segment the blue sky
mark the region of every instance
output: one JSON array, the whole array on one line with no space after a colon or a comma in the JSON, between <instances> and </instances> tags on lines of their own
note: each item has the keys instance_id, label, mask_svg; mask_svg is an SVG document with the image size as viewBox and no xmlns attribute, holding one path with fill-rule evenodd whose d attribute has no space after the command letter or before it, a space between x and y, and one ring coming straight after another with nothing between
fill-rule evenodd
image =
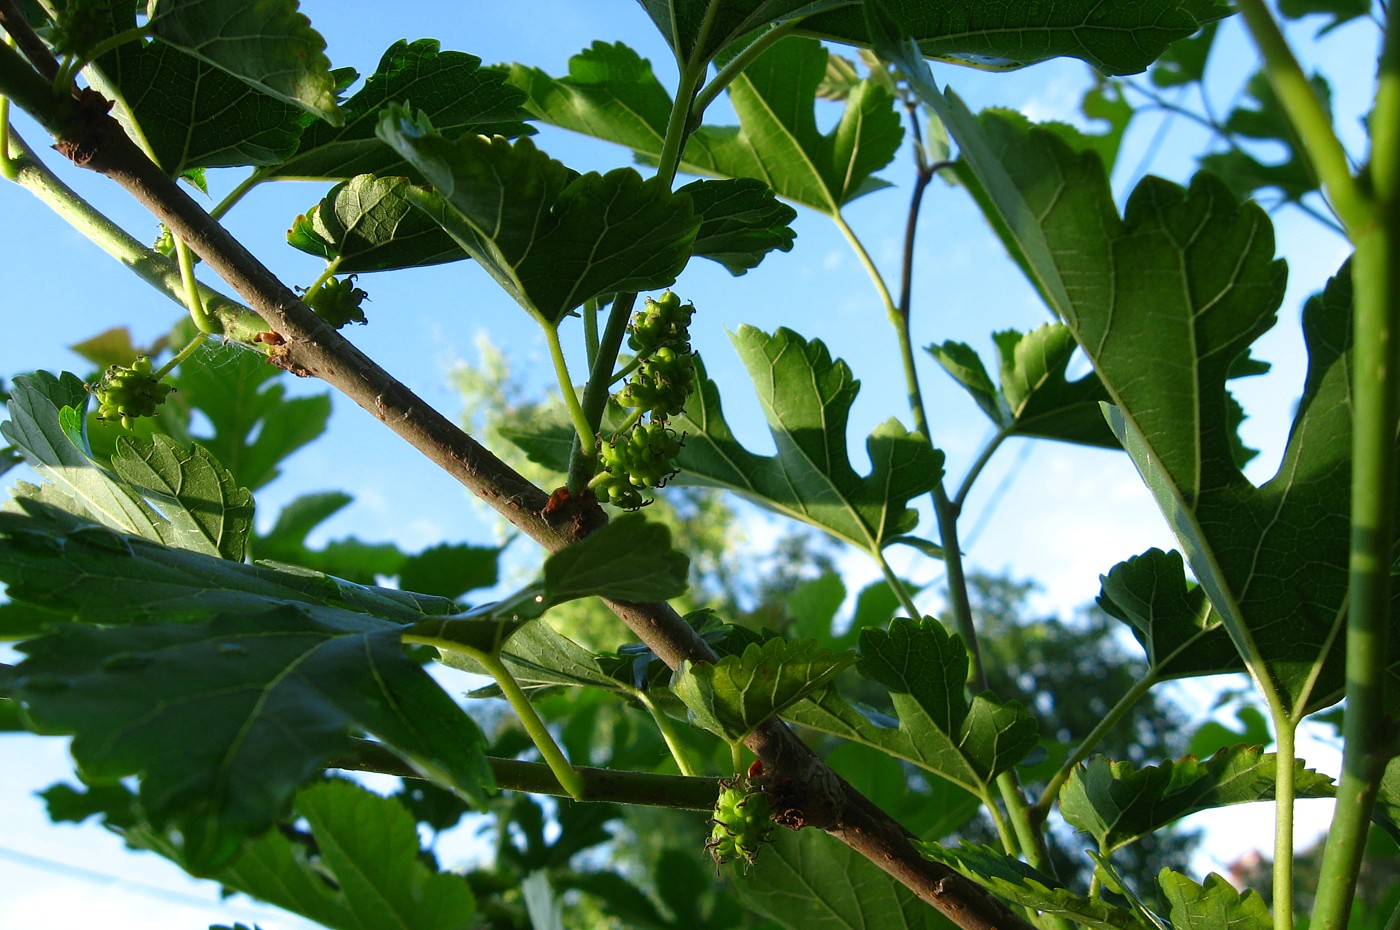
<instances>
[{"instance_id":1,"label":"blue sky","mask_svg":"<svg viewBox=\"0 0 1400 930\"><path fill-rule=\"evenodd\" d=\"M1040 581L1044 606L1067 610L1093 599L1101 572L1150 546L1171 547L1170 536L1125 456L1014 441L1000 452L969 501L971 564ZM725 392L726 408L742 438L757 452L772 447L724 332L746 323L769 329L788 324L847 359L864 385L852 418L852 449L863 450L863 436L892 413L907 421L892 332L857 261L828 220L806 212L799 217L797 247L738 280L706 262L687 271L675 289L698 306L695 342ZM256 919L267 930L304 926L283 916L257 916L242 903L202 907L14 861L14 851L215 901L212 890L189 885L173 867L148 856L122 856L114 839L92 828L49 828L31 792L68 775L63 742L10 736L0 743L0 926L153 930ZM18 188L0 188L0 222L7 231L0 257L0 375L38 368L84 368L66 346L113 325L130 324L140 341L165 332L180 310L131 277ZM302 8L327 38L332 62L370 72L390 41L428 36L492 62L518 60L563 74L568 57L595 39L625 40L651 59L662 81L671 81L664 47L637 3L518 0L506 5L303 1ZM290 461L282 479L259 498L262 521L300 492L339 489L357 498L321 535L395 540L411 550L446 540L488 541L497 530L491 515L371 417L338 400L328 438ZM360 280L370 293L369 325L348 332L354 341L427 399L455 415L462 406L448 383L451 367L476 361L475 341L482 332L505 350L517 375L541 391L553 383L543 344L532 322L477 269L464 264ZM935 185L928 195L917 255L915 345L957 338L991 358L991 330L1034 327L1049 317L958 189ZM1302 379L1304 362L1296 319L1301 300L1337 268L1345 254L1341 241L1291 210L1278 214L1279 253L1288 258L1293 275L1280 322L1255 352L1276 365L1272 374L1240 384L1239 396L1251 414L1245 439L1261 450L1257 478L1273 472ZM940 66L935 72L975 106L1023 107L1033 118L1072 118L1090 75L1079 62L1061 61L1002 76ZM291 219L318 200L325 186L299 183L262 187L236 208L227 222L284 280L305 285L319 273L318 262L287 247L281 237ZM1309 55L1335 75L1344 134L1358 139L1357 115L1369 92L1370 36L1363 25L1348 27L1316 45L1308 23L1294 32ZM930 362L921 371L936 438L957 481L989 432L985 418ZM1164 146L1152 149L1157 122L1145 118L1131 133L1115 182L1122 191L1146 169L1180 181L1206 137L1181 120L1171 124ZM888 277L896 275L907 189L899 186L855 203L848 217ZM155 222L96 178L66 170L65 177L141 240L154 238ZM537 141L553 155L582 170L611 168L628 161L622 151L546 129ZM1253 56L1227 24L1227 46L1217 53L1216 73L1225 89L1216 109L1227 112L1236 80L1253 68ZM1217 867L1247 847L1267 844L1268 827L1230 847L1222 837ZM912 559L900 568L937 587L937 566ZM855 556L845 562L853 588L878 572ZM237 174L211 176L214 200L237 181ZM905 153L885 175L898 186L907 180ZM20 130L32 144L43 138L21 119ZM761 541L769 532L755 524L749 535Z\"/></svg>"}]
</instances>

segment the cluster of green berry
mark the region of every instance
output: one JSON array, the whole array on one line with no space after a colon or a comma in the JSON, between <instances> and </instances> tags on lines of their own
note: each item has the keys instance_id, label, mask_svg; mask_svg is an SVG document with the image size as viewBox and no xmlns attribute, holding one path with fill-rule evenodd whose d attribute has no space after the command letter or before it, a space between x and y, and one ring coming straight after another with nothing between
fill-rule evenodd
<instances>
[{"instance_id":1,"label":"cluster of green berry","mask_svg":"<svg viewBox=\"0 0 1400 930\"><path fill-rule=\"evenodd\" d=\"M368 296L366 291L355 286L356 275L351 274L343 280L332 277L306 299L311 310L336 329L340 329L350 323L366 324L367 320L361 306Z\"/></svg>"},{"instance_id":2,"label":"cluster of green berry","mask_svg":"<svg viewBox=\"0 0 1400 930\"><path fill-rule=\"evenodd\" d=\"M172 386L164 383L154 374L150 357L140 356L129 367L114 365L108 368L99 382L87 387L98 401L98 419L119 421L128 429L136 417L152 416L173 390Z\"/></svg>"},{"instance_id":3,"label":"cluster of green berry","mask_svg":"<svg viewBox=\"0 0 1400 930\"><path fill-rule=\"evenodd\" d=\"M750 785L748 779L738 778L721 780L721 789L710 822L712 826L711 835L704 844L718 866L729 861L741 858L749 863L753 862L762 846L770 842L773 825L771 804L764 794Z\"/></svg>"},{"instance_id":4,"label":"cluster of green berry","mask_svg":"<svg viewBox=\"0 0 1400 930\"><path fill-rule=\"evenodd\" d=\"M632 511L650 502L642 490L662 487L678 472L675 463L684 439L666 424L670 417L682 412L693 387L695 374L694 359L689 340L689 324L695 308L667 290L658 300L647 298L644 310L635 313L629 325L629 345L636 353L633 370L622 390L614 394L618 403L635 411L627 427L607 441L600 440L600 470L590 485L599 499Z\"/></svg>"}]
</instances>

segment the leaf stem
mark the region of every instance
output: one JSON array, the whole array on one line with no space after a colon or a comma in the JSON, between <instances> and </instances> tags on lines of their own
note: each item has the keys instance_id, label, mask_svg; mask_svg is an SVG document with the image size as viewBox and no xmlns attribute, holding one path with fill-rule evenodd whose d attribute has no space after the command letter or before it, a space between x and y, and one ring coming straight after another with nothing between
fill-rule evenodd
<instances>
[{"instance_id":1,"label":"leaf stem","mask_svg":"<svg viewBox=\"0 0 1400 930\"><path fill-rule=\"evenodd\" d=\"M1352 269L1354 287L1353 392L1353 442L1349 608L1347 620L1347 679L1342 772L1332 824L1327 839L1311 926L1324 930L1346 928L1378 786L1387 758L1386 668L1389 649L1392 545L1395 535L1397 394L1400 390L1400 350L1400 215L1394 200L1384 206L1384 224L1356 238ZM1400 167L1372 165L1372 169L1395 173Z\"/></svg>"},{"instance_id":2,"label":"leaf stem","mask_svg":"<svg viewBox=\"0 0 1400 930\"><path fill-rule=\"evenodd\" d=\"M584 783L562 752L513 676L497 654L473 649L453 642L451 648L468 653L480 663L484 669L497 683L555 777L571 798L579 801L584 795Z\"/></svg>"},{"instance_id":3,"label":"leaf stem","mask_svg":"<svg viewBox=\"0 0 1400 930\"><path fill-rule=\"evenodd\" d=\"M615 296L594 357L582 400L581 411L589 432L587 441L580 433L571 450L567 482L571 491L580 490L588 485L597 470L596 437L606 410L613 372L637 295L630 293Z\"/></svg>"},{"instance_id":4,"label":"leaf stem","mask_svg":"<svg viewBox=\"0 0 1400 930\"><path fill-rule=\"evenodd\" d=\"M572 382L564 355L557 327L548 326L544 329L558 385L576 431L580 445L591 455L596 439L596 432L585 415L576 389ZM577 492L582 489L582 485L575 487L571 482L569 490Z\"/></svg>"},{"instance_id":5,"label":"leaf stem","mask_svg":"<svg viewBox=\"0 0 1400 930\"><path fill-rule=\"evenodd\" d=\"M1274 930L1292 930L1294 920L1293 907L1294 812L1295 798L1296 720L1275 718L1277 753L1276 782L1275 790L1276 802L1274 861L1273 870L1273 900Z\"/></svg>"},{"instance_id":6,"label":"leaf stem","mask_svg":"<svg viewBox=\"0 0 1400 930\"><path fill-rule=\"evenodd\" d=\"M192 254L180 238L172 237L174 247L181 276L186 307L191 317L201 332L210 333L220 333L219 325L210 318L203 305L199 291L195 274Z\"/></svg>"},{"instance_id":7,"label":"leaf stem","mask_svg":"<svg viewBox=\"0 0 1400 930\"><path fill-rule=\"evenodd\" d=\"M873 546L869 551L876 560L888 586L895 595L910 619L915 620L921 619L922 615L902 579L898 577L886 559L883 551L877 546Z\"/></svg>"},{"instance_id":8,"label":"leaf stem","mask_svg":"<svg viewBox=\"0 0 1400 930\"><path fill-rule=\"evenodd\" d=\"M672 721L646 692L638 690L632 694L648 711L681 773L686 776L695 776L699 774L699 768L693 764L685 747L681 742Z\"/></svg>"},{"instance_id":9,"label":"leaf stem","mask_svg":"<svg viewBox=\"0 0 1400 930\"><path fill-rule=\"evenodd\" d=\"M591 369L595 365L599 350L598 314L600 309L598 299L594 298L586 302L582 312L584 330L585 352L587 363Z\"/></svg>"},{"instance_id":10,"label":"leaf stem","mask_svg":"<svg viewBox=\"0 0 1400 930\"><path fill-rule=\"evenodd\" d=\"M1351 229L1355 252L1351 264L1354 295L1351 535L1347 629L1346 707L1342 772L1332 824L1327 837L1311 924L1320 930L1341 930L1348 925L1372 810L1388 757L1387 662L1390 651L1391 566L1394 553L1397 464L1395 437L1400 407L1400 257L1400 164L1379 160L1400 155L1400 22L1388 21L1380 63L1376 100L1369 126L1373 145L1368 170L1376 222Z\"/></svg>"},{"instance_id":11,"label":"leaf stem","mask_svg":"<svg viewBox=\"0 0 1400 930\"><path fill-rule=\"evenodd\" d=\"M140 41L153 35L148 27L134 27L103 40L83 57L69 56L60 67L54 79L55 92L61 92L74 82L78 73L89 64L118 47L133 42Z\"/></svg>"},{"instance_id":12,"label":"leaf stem","mask_svg":"<svg viewBox=\"0 0 1400 930\"><path fill-rule=\"evenodd\" d=\"M192 338L188 344L177 353L164 365L152 373L152 378L157 381L161 380L197 351L207 337L207 333L200 331Z\"/></svg>"},{"instance_id":13,"label":"leaf stem","mask_svg":"<svg viewBox=\"0 0 1400 930\"><path fill-rule=\"evenodd\" d=\"M1075 767L1089 757L1099 743L1119 722L1159 681L1159 667L1153 666L1123 695L1083 740L1049 781L1038 800L1028 810L1036 822L1043 822L1057 799L1060 790L1072 773Z\"/></svg>"},{"instance_id":14,"label":"leaf stem","mask_svg":"<svg viewBox=\"0 0 1400 930\"><path fill-rule=\"evenodd\" d=\"M955 512L960 514L973 485L993 456L1010 434L1005 428L999 428L996 433L983 448L964 478L951 502Z\"/></svg>"},{"instance_id":15,"label":"leaf stem","mask_svg":"<svg viewBox=\"0 0 1400 930\"><path fill-rule=\"evenodd\" d=\"M757 38L719 70L714 78L699 91L694 100L692 111L698 120L724 89L728 87L743 70L778 41L794 32L801 21L801 17L787 20L771 28Z\"/></svg>"},{"instance_id":16,"label":"leaf stem","mask_svg":"<svg viewBox=\"0 0 1400 930\"><path fill-rule=\"evenodd\" d=\"M1264 60L1264 70L1277 97L1303 144L1303 149L1322 183L1324 193L1342 224L1349 232L1368 225L1374 216L1372 206L1352 173L1347 155L1332 126L1332 122L1264 0L1240 0L1237 4L1253 40Z\"/></svg>"},{"instance_id":17,"label":"leaf stem","mask_svg":"<svg viewBox=\"0 0 1400 930\"><path fill-rule=\"evenodd\" d=\"M235 186L210 212L210 216L216 220L220 219L248 193L257 186L264 182L265 178L261 170L255 170Z\"/></svg>"}]
</instances>

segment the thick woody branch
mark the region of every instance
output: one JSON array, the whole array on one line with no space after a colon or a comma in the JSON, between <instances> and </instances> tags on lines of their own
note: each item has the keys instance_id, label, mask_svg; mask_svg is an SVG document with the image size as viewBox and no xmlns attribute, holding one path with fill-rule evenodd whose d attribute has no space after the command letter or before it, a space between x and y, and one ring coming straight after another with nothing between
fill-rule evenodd
<instances>
[{"instance_id":1,"label":"thick woody branch","mask_svg":"<svg viewBox=\"0 0 1400 930\"><path fill-rule=\"evenodd\" d=\"M134 197L192 249L266 321L276 343L274 359L292 372L325 380L376 417L549 551L556 551L587 535L606 518L592 497L547 507L549 496L505 464L313 314L288 287L280 281L133 144L96 95L88 93L79 101L60 99L17 81L18 54L0 45L0 92L20 102L59 139L59 149L77 164L107 176ZM780 819L792 827L811 826L823 829L855 849L966 930L1031 930L1031 926L977 886L920 855L903 828L833 772L776 718L759 729L747 743L763 763L766 790L779 802ZM626 625L672 668L682 660L713 663L718 657L668 604L608 603ZM23 68L34 81L43 81L31 68ZM45 101L36 111L27 104Z\"/></svg>"}]
</instances>

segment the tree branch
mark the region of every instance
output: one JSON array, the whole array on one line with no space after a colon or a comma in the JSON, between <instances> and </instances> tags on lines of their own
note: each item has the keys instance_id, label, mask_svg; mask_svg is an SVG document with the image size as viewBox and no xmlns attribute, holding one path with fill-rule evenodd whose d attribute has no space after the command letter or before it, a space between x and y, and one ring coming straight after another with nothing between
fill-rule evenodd
<instances>
[{"instance_id":1,"label":"tree branch","mask_svg":"<svg viewBox=\"0 0 1400 930\"><path fill-rule=\"evenodd\" d=\"M162 171L126 135L97 95L88 91L80 101L58 99L49 94L9 94L17 69L5 67L7 55L19 63L19 55L0 45L0 93L10 95L57 137L60 151L81 166L101 173L123 188L182 240L265 320L277 339L273 360L297 375L319 377L359 404L552 553L585 536L607 519L592 496L575 496L547 513L548 497L374 362L323 321ZM940 864L922 858L906 830L829 768L780 721L771 719L746 741L764 765L765 790L778 801L779 820L792 827L815 826L833 834L967 930L1032 930L1031 926L982 889ZM715 662L718 657L688 624L665 603L636 604L608 601L608 605L638 637L672 668L682 660ZM30 79L43 80L26 67Z\"/></svg>"}]
</instances>

